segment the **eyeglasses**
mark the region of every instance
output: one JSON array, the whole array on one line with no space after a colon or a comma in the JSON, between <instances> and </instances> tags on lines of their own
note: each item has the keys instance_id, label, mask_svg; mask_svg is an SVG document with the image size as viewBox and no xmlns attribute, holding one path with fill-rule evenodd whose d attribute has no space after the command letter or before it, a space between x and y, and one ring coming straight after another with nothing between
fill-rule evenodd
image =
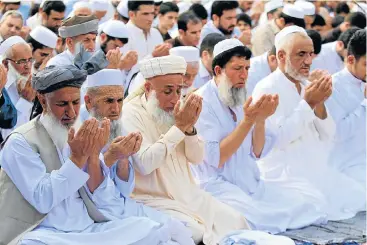
<instances>
[{"instance_id":1,"label":"eyeglasses","mask_svg":"<svg viewBox=\"0 0 367 245\"><path fill-rule=\"evenodd\" d=\"M11 59L8 58L7 60L9 60L13 62L18 65L23 65L31 63L33 63L34 59L33 58L25 59L21 59L17 61L15 61Z\"/></svg>"}]
</instances>

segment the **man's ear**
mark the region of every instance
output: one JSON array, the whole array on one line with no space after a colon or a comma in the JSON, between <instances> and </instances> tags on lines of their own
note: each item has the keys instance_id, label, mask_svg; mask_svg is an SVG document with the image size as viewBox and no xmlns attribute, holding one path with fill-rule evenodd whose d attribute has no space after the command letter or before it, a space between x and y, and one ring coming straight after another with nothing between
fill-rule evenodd
<instances>
[{"instance_id":1,"label":"man's ear","mask_svg":"<svg viewBox=\"0 0 367 245\"><path fill-rule=\"evenodd\" d=\"M350 64L355 64L356 61L354 56L352 55L348 55L347 58L347 63Z\"/></svg>"},{"instance_id":2,"label":"man's ear","mask_svg":"<svg viewBox=\"0 0 367 245\"><path fill-rule=\"evenodd\" d=\"M214 67L214 72L215 76L221 75L222 69L221 67L217 65L217 66Z\"/></svg>"},{"instance_id":3,"label":"man's ear","mask_svg":"<svg viewBox=\"0 0 367 245\"><path fill-rule=\"evenodd\" d=\"M280 61L281 61L285 62L286 58L286 54L284 50L279 50L277 53L277 55Z\"/></svg>"},{"instance_id":4,"label":"man's ear","mask_svg":"<svg viewBox=\"0 0 367 245\"><path fill-rule=\"evenodd\" d=\"M9 70L8 62L9 61L5 59L1 61L3 62L2 63L7 70Z\"/></svg>"},{"instance_id":5,"label":"man's ear","mask_svg":"<svg viewBox=\"0 0 367 245\"><path fill-rule=\"evenodd\" d=\"M336 44L336 48L337 52L340 52L344 50L344 43L341 41L337 41Z\"/></svg>"},{"instance_id":6,"label":"man's ear","mask_svg":"<svg viewBox=\"0 0 367 245\"><path fill-rule=\"evenodd\" d=\"M135 12L133 11L128 11L129 19L131 19L135 17Z\"/></svg>"},{"instance_id":7,"label":"man's ear","mask_svg":"<svg viewBox=\"0 0 367 245\"><path fill-rule=\"evenodd\" d=\"M47 112L47 105L46 98L44 94L37 93L37 96L40 103L43 109L43 111Z\"/></svg>"},{"instance_id":8,"label":"man's ear","mask_svg":"<svg viewBox=\"0 0 367 245\"><path fill-rule=\"evenodd\" d=\"M220 17L218 15L214 14L212 16L213 22L219 22Z\"/></svg>"},{"instance_id":9,"label":"man's ear","mask_svg":"<svg viewBox=\"0 0 367 245\"><path fill-rule=\"evenodd\" d=\"M107 38L107 35L105 33L101 33L100 35L100 39L101 43L104 43Z\"/></svg>"},{"instance_id":10,"label":"man's ear","mask_svg":"<svg viewBox=\"0 0 367 245\"><path fill-rule=\"evenodd\" d=\"M41 16L43 20L47 20L47 15L43 10L41 13Z\"/></svg>"},{"instance_id":11,"label":"man's ear","mask_svg":"<svg viewBox=\"0 0 367 245\"><path fill-rule=\"evenodd\" d=\"M84 101L85 101L86 108L88 111L89 112L92 107L92 103L91 98L87 93L84 97Z\"/></svg>"},{"instance_id":12,"label":"man's ear","mask_svg":"<svg viewBox=\"0 0 367 245\"><path fill-rule=\"evenodd\" d=\"M144 85L145 92L148 94L150 93L151 89L151 83L148 81L146 81Z\"/></svg>"}]
</instances>

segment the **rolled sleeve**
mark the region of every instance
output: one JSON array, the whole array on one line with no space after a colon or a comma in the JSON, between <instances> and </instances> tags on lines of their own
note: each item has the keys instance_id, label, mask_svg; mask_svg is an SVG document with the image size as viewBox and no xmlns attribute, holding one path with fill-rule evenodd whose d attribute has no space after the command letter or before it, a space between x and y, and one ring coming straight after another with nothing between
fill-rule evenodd
<instances>
[{"instance_id":1,"label":"rolled sleeve","mask_svg":"<svg viewBox=\"0 0 367 245\"><path fill-rule=\"evenodd\" d=\"M173 149L179 144L184 139L186 135L179 129L176 126L172 126L168 132L164 135L163 140L163 141L167 143L167 146L171 146L168 148Z\"/></svg>"},{"instance_id":2,"label":"rolled sleeve","mask_svg":"<svg viewBox=\"0 0 367 245\"><path fill-rule=\"evenodd\" d=\"M260 157L256 157L256 156L253 151L253 147L251 147L250 157L255 160L255 161L263 158L267 156L273 148L275 144L276 140L276 135L270 132L266 132L265 137L265 143L262 151Z\"/></svg>"}]
</instances>

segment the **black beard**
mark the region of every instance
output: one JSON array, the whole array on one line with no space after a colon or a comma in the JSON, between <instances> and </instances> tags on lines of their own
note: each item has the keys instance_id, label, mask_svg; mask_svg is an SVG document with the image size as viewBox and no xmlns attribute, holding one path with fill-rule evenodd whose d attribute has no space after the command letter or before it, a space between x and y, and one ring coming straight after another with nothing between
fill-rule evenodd
<instances>
[{"instance_id":1,"label":"black beard","mask_svg":"<svg viewBox=\"0 0 367 245\"><path fill-rule=\"evenodd\" d=\"M220 25L219 24L218 29L225 35L232 35L233 31L232 29L232 31L225 29Z\"/></svg>"},{"instance_id":2,"label":"black beard","mask_svg":"<svg viewBox=\"0 0 367 245\"><path fill-rule=\"evenodd\" d=\"M56 27L48 27L47 25L47 28L53 32L57 35L58 35L58 31L59 27L58 26Z\"/></svg>"}]
</instances>

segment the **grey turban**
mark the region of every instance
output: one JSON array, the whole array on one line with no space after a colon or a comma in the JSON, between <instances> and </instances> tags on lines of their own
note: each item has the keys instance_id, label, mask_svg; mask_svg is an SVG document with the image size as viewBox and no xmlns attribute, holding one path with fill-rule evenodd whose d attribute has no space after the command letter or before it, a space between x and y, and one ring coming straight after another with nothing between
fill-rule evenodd
<instances>
[{"instance_id":1,"label":"grey turban","mask_svg":"<svg viewBox=\"0 0 367 245\"><path fill-rule=\"evenodd\" d=\"M61 66L51 66L47 67L43 70L42 70L32 77L32 86L38 93L44 94L52 92L65 87L75 87L80 88L85 80L87 76L87 72L85 70L81 70L76 67L72 65L65 65Z\"/></svg>"}]
</instances>

